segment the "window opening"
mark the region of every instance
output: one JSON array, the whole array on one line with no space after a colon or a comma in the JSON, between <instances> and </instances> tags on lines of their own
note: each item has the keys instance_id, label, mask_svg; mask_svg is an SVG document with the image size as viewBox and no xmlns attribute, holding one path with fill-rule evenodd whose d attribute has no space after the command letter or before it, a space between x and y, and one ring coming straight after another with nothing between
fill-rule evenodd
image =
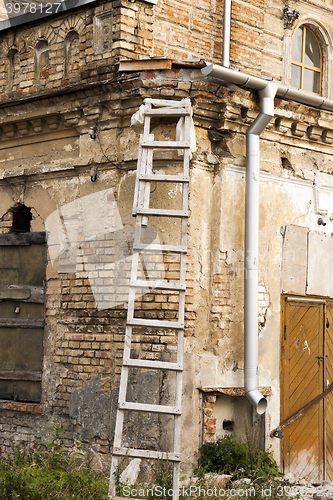
<instances>
[{"instance_id":1,"label":"window opening","mask_svg":"<svg viewBox=\"0 0 333 500\"><path fill-rule=\"evenodd\" d=\"M313 93L320 94L321 90L322 76L322 59L321 48L315 35L310 29L305 26L303 26L297 29L293 38L292 49L291 80L291 86Z\"/></svg>"},{"instance_id":2,"label":"window opening","mask_svg":"<svg viewBox=\"0 0 333 500\"><path fill-rule=\"evenodd\" d=\"M19 205L14 208L13 212L12 227L12 232L30 232L30 223L32 219L31 209L23 205Z\"/></svg>"}]
</instances>

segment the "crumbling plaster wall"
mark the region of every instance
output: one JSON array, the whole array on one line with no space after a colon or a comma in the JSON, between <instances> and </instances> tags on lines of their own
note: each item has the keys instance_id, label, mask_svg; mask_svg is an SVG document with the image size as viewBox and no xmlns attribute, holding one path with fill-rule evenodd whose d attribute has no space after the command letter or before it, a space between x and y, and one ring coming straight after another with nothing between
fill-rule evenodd
<instances>
[{"instance_id":1,"label":"crumbling plaster wall","mask_svg":"<svg viewBox=\"0 0 333 500\"><path fill-rule=\"evenodd\" d=\"M1 217L15 204L21 202L33 208L33 230L43 230L47 218L56 208L105 189L113 189L123 219L130 223L139 133L128 126L130 117L145 97L179 98L188 96L192 98L198 150L191 163L190 212L188 235L189 250L187 273L184 404L183 423L183 458L186 468L194 461L201 442L200 387L243 387L243 268L245 132L258 111L257 99L250 92L229 89L204 79L198 70L182 70L176 77L172 71L124 77L109 86L100 86L100 97L78 94L41 103L52 113L60 117L59 130L68 130L63 136L64 144L57 150L35 156L32 148L29 161L19 156L21 150L16 148L14 158L1 165ZM108 457L113 434L113 426L123 344L126 307L97 312L87 275L83 272L58 274L49 261L47 272L47 319L42 403L32 410L25 405L2 406L1 423L4 434L2 445L10 450L10 436L15 434L18 442L24 443L36 440L46 444L49 436L48 425L56 423L64 428L68 439L85 439L94 426L93 446L100 454ZM282 241L281 226L292 224L318 229L317 216L314 211L314 182L331 186L332 158L330 145L333 130L331 114L298 105L277 101L275 117L261 138L262 170L260 221L260 354L260 385L272 386L266 422L266 439L279 420L280 275ZM149 333L135 338L135 349L152 360L171 355L175 340L152 337ZM88 129L96 120L100 126L100 139L107 155L128 172L117 170L104 159L98 142L89 138ZM100 416L100 426L96 428L89 416L86 401L95 401L94 411ZM22 102L20 109L26 122L39 113L31 104L28 109ZM91 167L98 167L97 183L91 183ZM13 111L9 106L6 110L8 122L16 122ZM153 298L146 312L157 312L157 302ZM168 127L161 126L159 132L168 138ZM2 228L7 232L11 221L5 219ZM272 440L277 458L279 442ZM324 230L332 232L330 221ZM84 113L94 109L96 114ZM38 139L43 143L43 132Z\"/></svg>"},{"instance_id":2,"label":"crumbling plaster wall","mask_svg":"<svg viewBox=\"0 0 333 500\"><path fill-rule=\"evenodd\" d=\"M110 310L97 310L90 282L84 269L79 269L75 272L60 272L53 265L49 253L47 269L47 308L44 347L43 388L41 404L1 401L1 445L4 451L12 450L11 436L15 436L14 442L47 444L50 437L49 425L55 424L63 428L69 445L75 440L91 441L94 451L108 458L112 439L125 327L126 305ZM11 229L10 209L19 202L31 208L33 218L31 226L32 231L44 231L50 215L76 201L111 188L124 223L133 224L132 209L139 132L129 127L130 117L143 99L135 97L131 76L113 85L109 108L95 113L92 122L82 110L99 104L96 97L87 99L84 95L60 98L26 107L24 103L18 108L27 123L38 114L42 121L45 115L40 107L60 118L56 121L63 133L63 145L45 152L31 147L27 160L18 145L12 145L12 159L1 163L1 227L4 234ZM209 308L209 249L211 204L207 204L211 189L211 175L205 161L199 161L193 169L193 191L190 209L193 213L187 272L186 329L189 371L185 379L185 394L195 394L184 407L184 427L187 431L184 439L185 461L189 467L200 445L200 406L197 377L190 372L194 353L206 348L209 342L209 315L204 304ZM193 87L193 95L198 95L197 84L190 81L194 71L184 71L183 78L175 83L171 71L167 79L138 79L134 88L141 86L147 96L154 97L186 97ZM133 349L148 359L164 359L173 355L175 348L175 338L171 336L157 337L147 331L144 335L135 335ZM175 303L161 304L151 295L142 305L143 315L156 314L156 310L171 318ZM96 119L99 124L99 137L105 153L117 164L129 171L121 171L110 165L101 151L99 141L93 141L87 133L90 126ZM102 93L98 101L104 103L110 98L109 87L101 87ZM162 126L155 131L166 139L170 136L170 126ZM164 381L160 396L167 401L172 391ZM43 128L35 133L35 142L43 144L45 137ZM16 123L13 108L5 107L9 122ZM96 183L91 182L91 167L98 170ZM150 437L160 439L156 421ZM198 145L207 133L198 129ZM72 139L75 130L75 148L68 147ZM172 237L171 229L164 225L163 231ZM147 381L139 378L135 383L144 386ZM161 196L170 202L169 190ZM195 325L198 315L202 318L199 327ZM194 287L200 291L195 298ZM200 345L195 345L196 336Z\"/></svg>"}]
</instances>

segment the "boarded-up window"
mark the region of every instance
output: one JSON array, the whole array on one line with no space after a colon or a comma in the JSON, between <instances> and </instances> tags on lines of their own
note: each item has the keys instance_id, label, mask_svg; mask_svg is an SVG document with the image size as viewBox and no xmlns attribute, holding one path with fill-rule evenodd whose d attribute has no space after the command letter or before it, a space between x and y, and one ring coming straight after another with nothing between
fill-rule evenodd
<instances>
[{"instance_id":1,"label":"boarded-up window","mask_svg":"<svg viewBox=\"0 0 333 500\"><path fill-rule=\"evenodd\" d=\"M13 233L0 235L0 340L0 399L8 399L20 401L39 402L41 397L41 383L43 348L44 314L45 316L44 290L46 263L46 239L44 231L39 233Z\"/></svg>"}]
</instances>

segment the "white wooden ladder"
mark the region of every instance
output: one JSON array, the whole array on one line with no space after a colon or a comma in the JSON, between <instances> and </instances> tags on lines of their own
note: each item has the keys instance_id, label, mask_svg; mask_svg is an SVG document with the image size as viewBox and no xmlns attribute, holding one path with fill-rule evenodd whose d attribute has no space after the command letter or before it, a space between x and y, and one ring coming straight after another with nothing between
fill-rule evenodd
<instances>
[{"instance_id":1,"label":"white wooden ladder","mask_svg":"<svg viewBox=\"0 0 333 500\"><path fill-rule=\"evenodd\" d=\"M120 456L151 459L161 459L173 462L173 498L177 499L179 484L180 442L181 432L181 415L183 352L186 275L187 229L189 182L191 107L190 100L173 101L146 99L145 103L151 107L144 111L144 130L140 140L133 209L133 214L136 218L135 232L132 261L125 340L120 385L110 477L109 499L116 499L116 481L115 474ZM125 447L122 443L124 418L125 411L131 411L174 415L173 436L173 452L166 452ZM176 372L175 402L173 406L147 404L126 401L129 367L171 371ZM131 358L132 329L136 326L177 330L177 355L176 362L171 362ZM179 303L178 316L175 321L148 319L134 317L134 303L137 289L160 289L165 294L179 294ZM137 278L139 260L147 251L152 252L179 254L179 282L161 281L145 281ZM141 244L142 228L147 226L149 216L180 218L180 233L178 237L178 245ZM150 208L151 182L181 183L181 208L177 210ZM182 134L173 141L154 141L154 135L150 133L151 121L152 117L179 117L182 121ZM182 172L175 175L167 175L165 168L162 174L153 173L153 152L161 149L176 150L182 155Z\"/></svg>"}]
</instances>

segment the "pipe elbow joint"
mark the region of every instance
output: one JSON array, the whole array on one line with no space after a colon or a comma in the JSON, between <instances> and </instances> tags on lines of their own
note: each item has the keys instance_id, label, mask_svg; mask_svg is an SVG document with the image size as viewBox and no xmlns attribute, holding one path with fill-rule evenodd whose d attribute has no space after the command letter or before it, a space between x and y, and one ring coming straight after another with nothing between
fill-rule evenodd
<instances>
[{"instance_id":1,"label":"pipe elbow joint","mask_svg":"<svg viewBox=\"0 0 333 500\"><path fill-rule=\"evenodd\" d=\"M267 402L266 398L262 395L260 391L256 389L246 392L245 394L247 398L255 409L256 409L257 413L261 415L262 414L266 411L267 406Z\"/></svg>"},{"instance_id":2,"label":"pipe elbow joint","mask_svg":"<svg viewBox=\"0 0 333 500\"><path fill-rule=\"evenodd\" d=\"M267 405L267 401L266 399L257 388L253 390L245 393L245 395L255 409L259 415L261 415L266 412Z\"/></svg>"}]
</instances>

